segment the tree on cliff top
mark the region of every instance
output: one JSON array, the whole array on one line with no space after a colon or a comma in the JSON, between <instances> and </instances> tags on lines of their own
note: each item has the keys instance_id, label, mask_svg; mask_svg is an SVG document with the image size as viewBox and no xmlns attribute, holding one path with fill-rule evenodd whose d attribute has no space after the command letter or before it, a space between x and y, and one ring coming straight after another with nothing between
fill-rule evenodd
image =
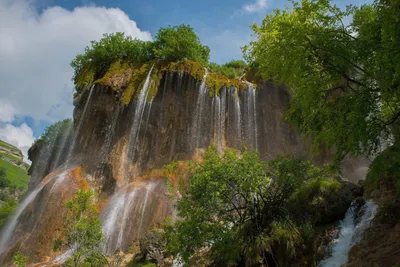
<instances>
[{"instance_id":1,"label":"tree on cliff top","mask_svg":"<svg viewBox=\"0 0 400 267\"><path fill-rule=\"evenodd\" d=\"M157 58L163 59L171 61L176 61L181 60L186 58L187 59L200 62L204 65L207 65L210 55L210 50L208 46L202 45L201 41L192 28L188 25L181 25L165 28L160 28L155 38L154 46L153 50Z\"/></svg>"},{"instance_id":2,"label":"tree on cliff top","mask_svg":"<svg viewBox=\"0 0 400 267\"><path fill-rule=\"evenodd\" d=\"M293 98L286 118L309 136L317 147L321 143L326 143L328 147L336 149L336 159L341 160L347 152L354 155L373 154L379 150L383 140L387 140L390 133L397 134L394 130L399 123L400 112L400 26L398 14L400 14L400 2L396 0L376 1L372 4L359 7L348 7L342 11L327 0L304 0L297 2L293 1L293 7L285 10L277 10L272 14L266 16L261 25L252 25L257 40L244 47L245 58L252 64L256 65L263 78L281 82L289 86L293 93ZM350 17L354 18L348 26L345 21Z\"/></svg>"},{"instance_id":3,"label":"tree on cliff top","mask_svg":"<svg viewBox=\"0 0 400 267\"><path fill-rule=\"evenodd\" d=\"M134 39L130 36L126 36L121 32L110 34L104 34L100 41L91 41L91 44L85 48L85 52L75 57L71 64L74 70L74 79L83 69L90 69L95 72L107 67L113 62L119 60L125 60L134 65L140 65L146 62L157 59L162 59L172 61L187 59L200 62L205 65L209 62L210 50L207 46L202 45L200 39L189 25L180 25L166 28L160 28L156 36L154 41L143 41Z\"/></svg>"}]
</instances>

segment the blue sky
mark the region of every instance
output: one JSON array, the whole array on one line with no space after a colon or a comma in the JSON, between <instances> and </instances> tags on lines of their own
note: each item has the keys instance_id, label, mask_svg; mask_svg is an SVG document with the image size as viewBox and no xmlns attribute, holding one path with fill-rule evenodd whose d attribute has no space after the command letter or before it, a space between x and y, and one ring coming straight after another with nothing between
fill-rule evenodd
<instances>
[{"instance_id":1,"label":"blue sky","mask_svg":"<svg viewBox=\"0 0 400 267\"><path fill-rule=\"evenodd\" d=\"M211 48L211 61L222 63L242 57L240 47L251 41L251 31L249 26L253 23L260 23L264 17L274 9L284 7L289 2L277 0L155 0L147 1L123 0L0 0L0 62L5 63L0 65L0 132L0 138L10 142L26 151L34 139L39 137L47 126L61 119L72 117L73 106L72 101L73 85L71 81L72 73L69 62L88 45L90 40L99 39L103 33L122 31L137 38L148 40L155 36L159 28L171 25L188 24L192 26L204 44ZM335 0L334 3L341 7L351 4L359 5L368 1L362 0Z\"/></svg>"}]
</instances>

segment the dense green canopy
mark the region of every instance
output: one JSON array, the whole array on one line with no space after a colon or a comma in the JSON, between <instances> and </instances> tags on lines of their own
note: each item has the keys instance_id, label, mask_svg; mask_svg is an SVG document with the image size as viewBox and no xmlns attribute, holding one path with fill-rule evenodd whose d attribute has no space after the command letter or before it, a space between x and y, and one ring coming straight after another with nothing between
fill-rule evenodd
<instances>
[{"instance_id":1,"label":"dense green canopy","mask_svg":"<svg viewBox=\"0 0 400 267\"><path fill-rule=\"evenodd\" d=\"M293 95L290 109L287 114L288 120L301 129L318 146L321 142L337 150L336 159L341 160L346 153L357 155L364 153L372 154L379 150L382 140L387 140L390 133L395 134L394 127L398 123L400 115L400 26L398 14L400 14L400 2L395 0L376 1L372 4L359 7L350 6L342 10L330 4L329 0L305 0L293 3L293 7L276 11L265 18L260 26L254 24L253 29L257 39L244 48L245 57L253 65L257 66L262 78L284 83L291 88ZM351 23L346 23L350 17Z\"/></svg>"},{"instance_id":2,"label":"dense green canopy","mask_svg":"<svg viewBox=\"0 0 400 267\"><path fill-rule=\"evenodd\" d=\"M206 46L202 44L199 38L194 31L189 25L180 25L160 29L155 37L154 41L143 41L127 36L120 32L113 34L105 34L100 41L91 41L91 45L86 47L85 52L79 55L71 62L71 66L74 68L75 72L74 78L84 69L96 72L107 67L112 63L118 60L123 60L137 66L149 61L159 59L163 60L176 61L187 59L200 62L207 66L210 55L210 49Z\"/></svg>"}]
</instances>

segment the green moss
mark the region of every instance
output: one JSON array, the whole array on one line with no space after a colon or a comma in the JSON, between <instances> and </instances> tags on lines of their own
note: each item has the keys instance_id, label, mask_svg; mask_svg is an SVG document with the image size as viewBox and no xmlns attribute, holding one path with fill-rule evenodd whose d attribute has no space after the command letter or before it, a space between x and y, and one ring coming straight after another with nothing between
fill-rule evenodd
<instances>
[{"instance_id":1,"label":"green moss","mask_svg":"<svg viewBox=\"0 0 400 267\"><path fill-rule=\"evenodd\" d=\"M137 97L145 81L147 74L150 69L151 65L146 63L142 65L139 69L132 69L132 75L130 81L129 81L127 86L123 93L122 98L122 102L120 102L124 105L128 105L132 99Z\"/></svg>"},{"instance_id":2,"label":"green moss","mask_svg":"<svg viewBox=\"0 0 400 267\"><path fill-rule=\"evenodd\" d=\"M398 195L400 195L400 144L395 144L384 151L376 157L370 166L365 183L369 192L376 188L380 181L385 179L393 181L395 185Z\"/></svg>"},{"instance_id":3,"label":"green moss","mask_svg":"<svg viewBox=\"0 0 400 267\"><path fill-rule=\"evenodd\" d=\"M139 67L134 67L126 61L118 60L111 64L105 74L100 78L94 81L96 74L96 69L89 66L83 69L76 77L75 81L77 92L74 97L78 96L82 88L88 88L94 84L100 84L108 86L117 91L123 91L121 105L128 105L132 99L137 97L144 83L148 73L153 63L149 62L144 64ZM152 71L147 100L152 100L157 93L160 83L164 73L184 73L190 75L193 79L202 80L205 74L205 68L201 63L189 60L185 60L174 62L160 60L155 63ZM248 88L247 84L243 81L236 79L231 80L226 76L218 72L210 72L207 78L206 85L210 90L210 96L218 95L220 91L223 87L235 87L242 91ZM130 76L129 82L125 79Z\"/></svg>"},{"instance_id":4,"label":"green moss","mask_svg":"<svg viewBox=\"0 0 400 267\"><path fill-rule=\"evenodd\" d=\"M195 79L199 80L203 79L203 78L205 74L205 69L203 65L201 63L189 60L184 60L182 61L175 62L161 61L159 62L157 68L162 72L167 72L171 73L175 72L182 73L186 73L193 77Z\"/></svg>"},{"instance_id":5,"label":"green moss","mask_svg":"<svg viewBox=\"0 0 400 267\"><path fill-rule=\"evenodd\" d=\"M93 65L89 65L85 67L76 75L75 80L75 84L77 91L77 92L81 92L82 90L86 88L90 88L94 83L95 78L97 70L96 67L92 66Z\"/></svg>"},{"instance_id":6,"label":"green moss","mask_svg":"<svg viewBox=\"0 0 400 267\"><path fill-rule=\"evenodd\" d=\"M104 84L102 85L110 86L113 90L117 91L123 89L120 87L116 86L112 83L112 79L119 75L121 76L127 74L128 72L132 72L132 69L129 63L118 60L110 65L104 76L93 83L95 83Z\"/></svg>"},{"instance_id":7,"label":"green moss","mask_svg":"<svg viewBox=\"0 0 400 267\"><path fill-rule=\"evenodd\" d=\"M157 94L161 79L162 79L162 73L158 71L159 70L154 68L150 78L150 81L148 95L147 99L148 101L152 100L155 95Z\"/></svg>"}]
</instances>

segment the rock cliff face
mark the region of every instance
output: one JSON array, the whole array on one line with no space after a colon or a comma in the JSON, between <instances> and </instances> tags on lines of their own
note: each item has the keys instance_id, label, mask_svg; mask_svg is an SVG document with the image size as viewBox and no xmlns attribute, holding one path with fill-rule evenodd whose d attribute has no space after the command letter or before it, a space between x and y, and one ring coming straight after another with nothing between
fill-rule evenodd
<instances>
[{"instance_id":1,"label":"rock cliff face","mask_svg":"<svg viewBox=\"0 0 400 267\"><path fill-rule=\"evenodd\" d=\"M80 188L91 188L96 191L106 240L105 251L110 255L119 249L126 250L150 229L161 224L166 216L174 216L173 204L175 200L170 196L179 194L169 188L162 175L162 167L172 161L189 160L198 155L210 145L215 145L220 151L224 148L249 149L256 149L265 161L277 155L292 154L307 158L307 146L297 132L281 119L290 99L290 95L285 87L268 82L261 83L255 90L249 83L248 88L240 91L234 88L223 88L218 96L210 96L210 91L205 87L207 76L202 80L196 80L192 76L180 73L164 73L156 94L152 99L147 99L146 82L137 98L126 106L120 104L121 96L109 87L102 85L98 85L86 90L75 100L74 123L74 136L68 137L63 146L55 152L47 153L45 149L39 149L33 154L32 181L29 192L34 192L35 188L43 187L16 219L18 222L9 240L5 240L6 247L0 261L9 262L13 251L19 250L36 262L44 261L46 255L52 258L58 256L51 252L54 239L59 235L65 210L63 202L72 198L75 191ZM348 176L359 168L360 161L353 161L346 170ZM315 161L320 164L330 159L329 153L322 153Z\"/></svg>"}]
</instances>

